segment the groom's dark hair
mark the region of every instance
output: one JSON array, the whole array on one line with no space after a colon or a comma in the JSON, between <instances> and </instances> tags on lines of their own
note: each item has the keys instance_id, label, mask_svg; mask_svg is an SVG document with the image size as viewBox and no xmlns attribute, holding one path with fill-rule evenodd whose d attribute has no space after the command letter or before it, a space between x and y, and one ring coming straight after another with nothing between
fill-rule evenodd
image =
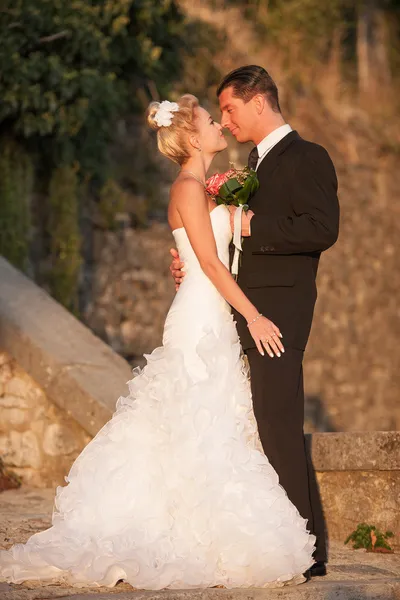
<instances>
[{"instance_id":1,"label":"groom's dark hair","mask_svg":"<svg viewBox=\"0 0 400 600\"><path fill-rule=\"evenodd\" d=\"M240 98L246 103L250 100L257 94L263 94L267 99L269 104L274 112L281 113L279 102L278 89L274 81L267 71L262 67L255 65L250 65L241 67L230 72L222 81L217 90L217 96L219 97L223 90L232 86L234 96Z\"/></svg>"}]
</instances>

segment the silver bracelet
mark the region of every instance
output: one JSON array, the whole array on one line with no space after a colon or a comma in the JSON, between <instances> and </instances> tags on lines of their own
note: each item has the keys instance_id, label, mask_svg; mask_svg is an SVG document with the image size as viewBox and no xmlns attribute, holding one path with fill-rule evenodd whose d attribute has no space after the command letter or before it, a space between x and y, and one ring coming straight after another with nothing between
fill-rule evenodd
<instances>
[{"instance_id":1,"label":"silver bracelet","mask_svg":"<svg viewBox=\"0 0 400 600\"><path fill-rule=\"evenodd\" d=\"M251 321L247 323L247 327L248 327L258 320L259 318L263 316L260 312L257 316Z\"/></svg>"}]
</instances>

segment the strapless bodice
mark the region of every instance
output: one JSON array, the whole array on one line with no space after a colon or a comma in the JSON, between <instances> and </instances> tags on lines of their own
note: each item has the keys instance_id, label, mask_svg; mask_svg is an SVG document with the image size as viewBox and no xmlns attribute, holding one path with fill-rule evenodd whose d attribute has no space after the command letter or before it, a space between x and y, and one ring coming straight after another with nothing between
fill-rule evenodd
<instances>
[{"instance_id":1,"label":"strapless bodice","mask_svg":"<svg viewBox=\"0 0 400 600\"><path fill-rule=\"evenodd\" d=\"M186 367L191 374L196 377L206 375L196 350L198 343L204 336L206 331L212 331L216 333L227 320L231 323L232 336L237 337L236 329L233 325L230 306L204 272L201 267L184 228L173 230L173 234L181 260L184 264L185 275L168 313L164 328L163 341L164 346L178 348L184 353ZM224 205L220 205L211 211L210 216L219 259L229 269L229 245L232 237L229 211Z\"/></svg>"},{"instance_id":2,"label":"strapless bodice","mask_svg":"<svg viewBox=\"0 0 400 600\"><path fill-rule=\"evenodd\" d=\"M211 221L219 258L224 265L229 269L229 245L232 238L232 234L230 224L229 212L225 205L219 205L211 211L210 216ZM185 279L195 273L198 275L198 270L202 269L191 245L185 229L182 227L172 231L181 260L185 265L183 270L187 273Z\"/></svg>"}]
</instances>

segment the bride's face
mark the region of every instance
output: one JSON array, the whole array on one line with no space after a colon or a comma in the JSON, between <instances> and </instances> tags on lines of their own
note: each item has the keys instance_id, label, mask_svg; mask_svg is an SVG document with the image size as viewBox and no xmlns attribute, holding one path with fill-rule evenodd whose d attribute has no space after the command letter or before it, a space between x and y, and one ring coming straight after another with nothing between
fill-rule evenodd
<instances>
[{"instance_id":1,"label":"bride's face","mask_svg":"<svg viewBox=\"0 0 400 600\"><path fill-rule=\"evenodd\" d=\"M227 142L223 134L222 128L220 124L213 120L210 114L203 107L198 107L195 109L196 117L196 122L198 133L196 137L200 148L206 154L215 154L223 150L227 147Z\"/></svg>"}]
</instances>

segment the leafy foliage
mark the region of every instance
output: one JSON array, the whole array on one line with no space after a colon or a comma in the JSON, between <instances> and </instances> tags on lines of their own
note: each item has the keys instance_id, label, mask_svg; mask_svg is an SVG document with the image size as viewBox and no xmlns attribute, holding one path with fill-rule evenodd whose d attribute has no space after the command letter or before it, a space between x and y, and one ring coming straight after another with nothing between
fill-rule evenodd
<instances>
[{"instance_id":1,"label":"leafy foliage","mask_svg":"<svg viewBox=\"0 0 400 600\"><path fill-rule=\"evenodd\" d=\"M168 0L71 0L7 0L0 14L0 26L3 33L0 42L0 92L2 99L0 107L0 121L3 131L12 132L30 141L30 147L44 156L47 168L51 164L79 162L83 172L90 172L102 179L107 162L107 148L116 116L133 105L137 87L155 79L162 88L170 83L170 73L179 74L180 60L178 49L184 25L183 17L174 1Z\"/></svg>"},{"instance_id":2,"label":"leafy foliage","mask_svg":"<svg viewBox=\"0 0 400 600\"><path fill-rule=\"evenodd\" d=\"M13 264L22 270L26 270L28 255L28 244L30 220L29 207L29 198L32 187L32 164L30 158L16 142L7 139L2 142L0 153L0 198L1 202L0 217L0 253L4 256Z\"/></svg>"},{"instance_id":3,"label":"leafy foliage","mask_svg":"<svg viewBox=\"0 0 400 600\"><path fill-rule=\"evenodd\" d=\"M50 237L50 253L52 265L50 277L50 286L53 297L74 313L78 315L78 294L79 272L82 260L80 255L81 239L79 228L79 207L77 167L63 166L54 170L50 183L49 192L49 210L48 233Z\"/></svg>"},{"instance_id":4,"label":"leafy foliage","mask_svg":"<svg viewBox=\"0 0 400 600\"><path fill-rule=\"evenodd\" d=\"M98 207L103 227L110 230L114 230L116 227L116 216L125 209L127 202L128 195L114 179L108 179L102 187L99 193L99 200Z\"/></svg>"},{"instance_id":5,"label":"leafy foliage","mask_svg":"<svg viewBox=\"0 0 400 600\"><path fill-rule=\"evenodd\" d=\"M369 525L366 523L360 523L354 531L349 535L345 541L345 545L352 541L353 543L353 549L365 548L370 551L372 551L376 548L382 548L391 551L391 547L386 540L395 536L390 530L383 533L373 525Z\"/></svg>"},{"instance_id":6,"label":"leafy foliage","mask_svg":"<svg viewBox=\"0 0 400 600\"><path fill-rule=\"evenodd\" d=\"M49 251L52 265L49 284L54 297L77 313L79 272L81 264L79 222L81 180L85 182L86 192L99 197L100 210L109 227L115 226L115 213L123 200L123 192L110 176L112 166L109 150L117 119L137 109L143 110L148 98L167 93L174 79L178 79L182 68L181 45L187 45L185 18L174 0L4 0L0 13L0 96L0 139L3 147L0 157L0 222L1 228L0 251L19 267L25 267L29 238L28 197L34 173L37 187L49 191L47 232L49 236Z\"/></svg>"}]
</instances>

